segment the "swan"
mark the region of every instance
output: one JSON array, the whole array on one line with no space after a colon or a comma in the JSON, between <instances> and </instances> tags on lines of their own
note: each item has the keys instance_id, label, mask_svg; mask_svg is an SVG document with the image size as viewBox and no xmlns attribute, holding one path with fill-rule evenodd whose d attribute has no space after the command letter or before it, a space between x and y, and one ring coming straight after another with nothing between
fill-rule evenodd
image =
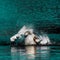
<instances>
[{"instance_id":1,"label":"swan","mask_svg":"<svg viewBox=\"0 0 60 60\"><path fill-rule=\"evenodd\" d=\"M33 29L29 28L28 28L25 26L23 26L18 32L17 34L13 35L10 39L11 42L13 42L18 38L19 39L23 38L21 37L24 36L25 45L30 45L39 43L37 44L48 44L46 43L50 44L50 40L47 35L43 35L37 36L37 35L32 32L34 32Z\"/></svg>"}]
</instances>

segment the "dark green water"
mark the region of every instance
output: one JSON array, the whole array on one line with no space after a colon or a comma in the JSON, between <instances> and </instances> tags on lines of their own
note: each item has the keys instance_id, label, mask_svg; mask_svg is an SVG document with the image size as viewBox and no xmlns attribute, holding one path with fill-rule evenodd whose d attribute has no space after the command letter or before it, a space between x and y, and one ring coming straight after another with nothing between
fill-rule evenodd
<instances>
[{"instance_id":1,"label":"dark green water","mask_svg":"<svg viewBox=\"0 0 60 60\"><path fill-rule=\"evenodd\" d=\"M24 48L19 48L7 46L0 46L0 60L60 60L60 46L42 46L36 47L32 46L28 46Z\"/></svg>"}]
</instances>

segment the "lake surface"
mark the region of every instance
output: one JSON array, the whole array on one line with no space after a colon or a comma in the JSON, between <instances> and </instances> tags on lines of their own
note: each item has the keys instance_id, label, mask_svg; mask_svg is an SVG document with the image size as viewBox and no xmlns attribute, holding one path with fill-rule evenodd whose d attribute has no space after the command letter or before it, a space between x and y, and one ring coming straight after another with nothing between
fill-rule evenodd
<instances>
[{"instance_id":1,"label":"lake surface","mask_svg":"<svg viewBox=\"0 0 60 60\"><path fill-rule=\"evenodd\" d=\"M36 46L38 47L34 46L30 46L22 47L23 48L19 47L15 47L5 46L0 46L0 60L60 60L60 46Z\"/></svg>"}]
</instances>

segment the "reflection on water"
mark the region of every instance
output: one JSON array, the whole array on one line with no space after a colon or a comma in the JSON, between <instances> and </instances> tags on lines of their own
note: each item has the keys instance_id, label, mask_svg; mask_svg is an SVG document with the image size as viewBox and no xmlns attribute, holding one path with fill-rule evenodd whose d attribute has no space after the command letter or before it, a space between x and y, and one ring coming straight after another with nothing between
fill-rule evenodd
<instances>
[{"instance_id":1,"label":"reflection on water","mask_svg":"<svg viewBox=\"0 0 60 60\"><path fill-rule=\"evenodd\" d=\"M52 48L48 46L42 46L38 47L32 46L27 46L23 49L21 48L17 49L16 47L11 47L11 54L12 60L48 60L53 59L52 53L55 54L55 57L58 50L59 51L58 47L59 48L58 46L57 48L55 47ZM58 57L60 54L59 52L59 55L57 54ZM58 58L54 57L55 58L57 59ZM59 59L60 59L60 58L59 57Z\"/></svg>"},{"instance_id":2,"label":"reflection on water","mask_svg":"<svg viewBox=\"0 0 60 60\"><path fill-rule=\"evenodd\" d=\"M27 46L25 47L26 51L26 54L28 59L35 59L36 49L36 47L34 46Z\"/></svg>"},{"instance_id":3,"label":"reflection on water","mask_svg":"<svg viewBox=\"0 0 60 60\"><path fill-rule=\"evenodd\" d=\"M16 48L15 47L11 47L11 60L19 60L20 58L19 59L20 54Z\"/></svg>"},{"instance_id":4,"label":"reflection on water","mask_svg":"<svg viewBox=\"0 0 60 60\"><path fill-rule=\"evenodd\" d=\"M24 60L29 59L27 60L31 59L35 59L36 48L35 50L35 48L37 47L33 46L29 46L25 47L25 49L19 49L21 48L17 49L16 47L11 47L11 52L12 60L22 60L20 59Z\"/></svg>"},{"instance_id":5,"label":"reflection on water","mask_svg":"<svg viewBox=\"0 0 60 60\"><path fill-rule=\"evenodd\" d=\"M56 48L55 49L53 49L48 46L40 46L40 47L36 47L36 46L26 46L25 48L22 49L22 48L17 49L16 47L11 47L11 56L12 56L12 60L49 60L54 57L51 56L52 54L51 52L54 51ZM53 54L55 54L55 52ZM57 48L58 49L58 48ZM56 51L57 51L57 50Z\"/></svg>"},{"instance_id":6,"label":"reflection on water","mask_svg":"<svg viewBox=\"0 0 60 60\"><path fill-rule=\"evenodd\" d=\"M14 47L4 46L0 46L0 60L60 60L60 47L58 46L36 46L38 47L34 46L27 46L23 48L19 47L20 48Z\"/></svg>"},{"instance_id":7,"label":"reflection on water","mask_svg":"<svg viewBox=\"0 0 60 60\"><path fill-rule=\"evenodd\" d=\"M50 53L50 47L44 46L40 47L38 47L37 50L36 59L39 60L39 59L42 60L49 60L50 58L49 59Z\"/></svg>"}]
</instances>

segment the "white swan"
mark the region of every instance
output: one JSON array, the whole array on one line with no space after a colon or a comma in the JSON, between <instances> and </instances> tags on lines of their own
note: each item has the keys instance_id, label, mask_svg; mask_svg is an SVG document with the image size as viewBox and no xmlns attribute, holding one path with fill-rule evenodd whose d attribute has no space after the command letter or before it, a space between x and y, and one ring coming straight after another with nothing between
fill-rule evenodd
<instances>
[{"instance_id":1,"label":"white swan","mask_svg":"<svg viewBox=\"0 0 60 60\"><path fill-rule=\"evenodd\" d=\"M10 40L12 42L14 42L18 37L19 39L23 36L22 35L26 36L25 39L25 45L29 45L38 43L41 44L48 44L46 43L50 44L50 40L47 35L42 35L44 36L40 35L40 37L36 36L33 32L33 29L29 28L28 28L25 26L23 26L18 32L18 33L11 37Z\"/></svg>"}]
</instances>

